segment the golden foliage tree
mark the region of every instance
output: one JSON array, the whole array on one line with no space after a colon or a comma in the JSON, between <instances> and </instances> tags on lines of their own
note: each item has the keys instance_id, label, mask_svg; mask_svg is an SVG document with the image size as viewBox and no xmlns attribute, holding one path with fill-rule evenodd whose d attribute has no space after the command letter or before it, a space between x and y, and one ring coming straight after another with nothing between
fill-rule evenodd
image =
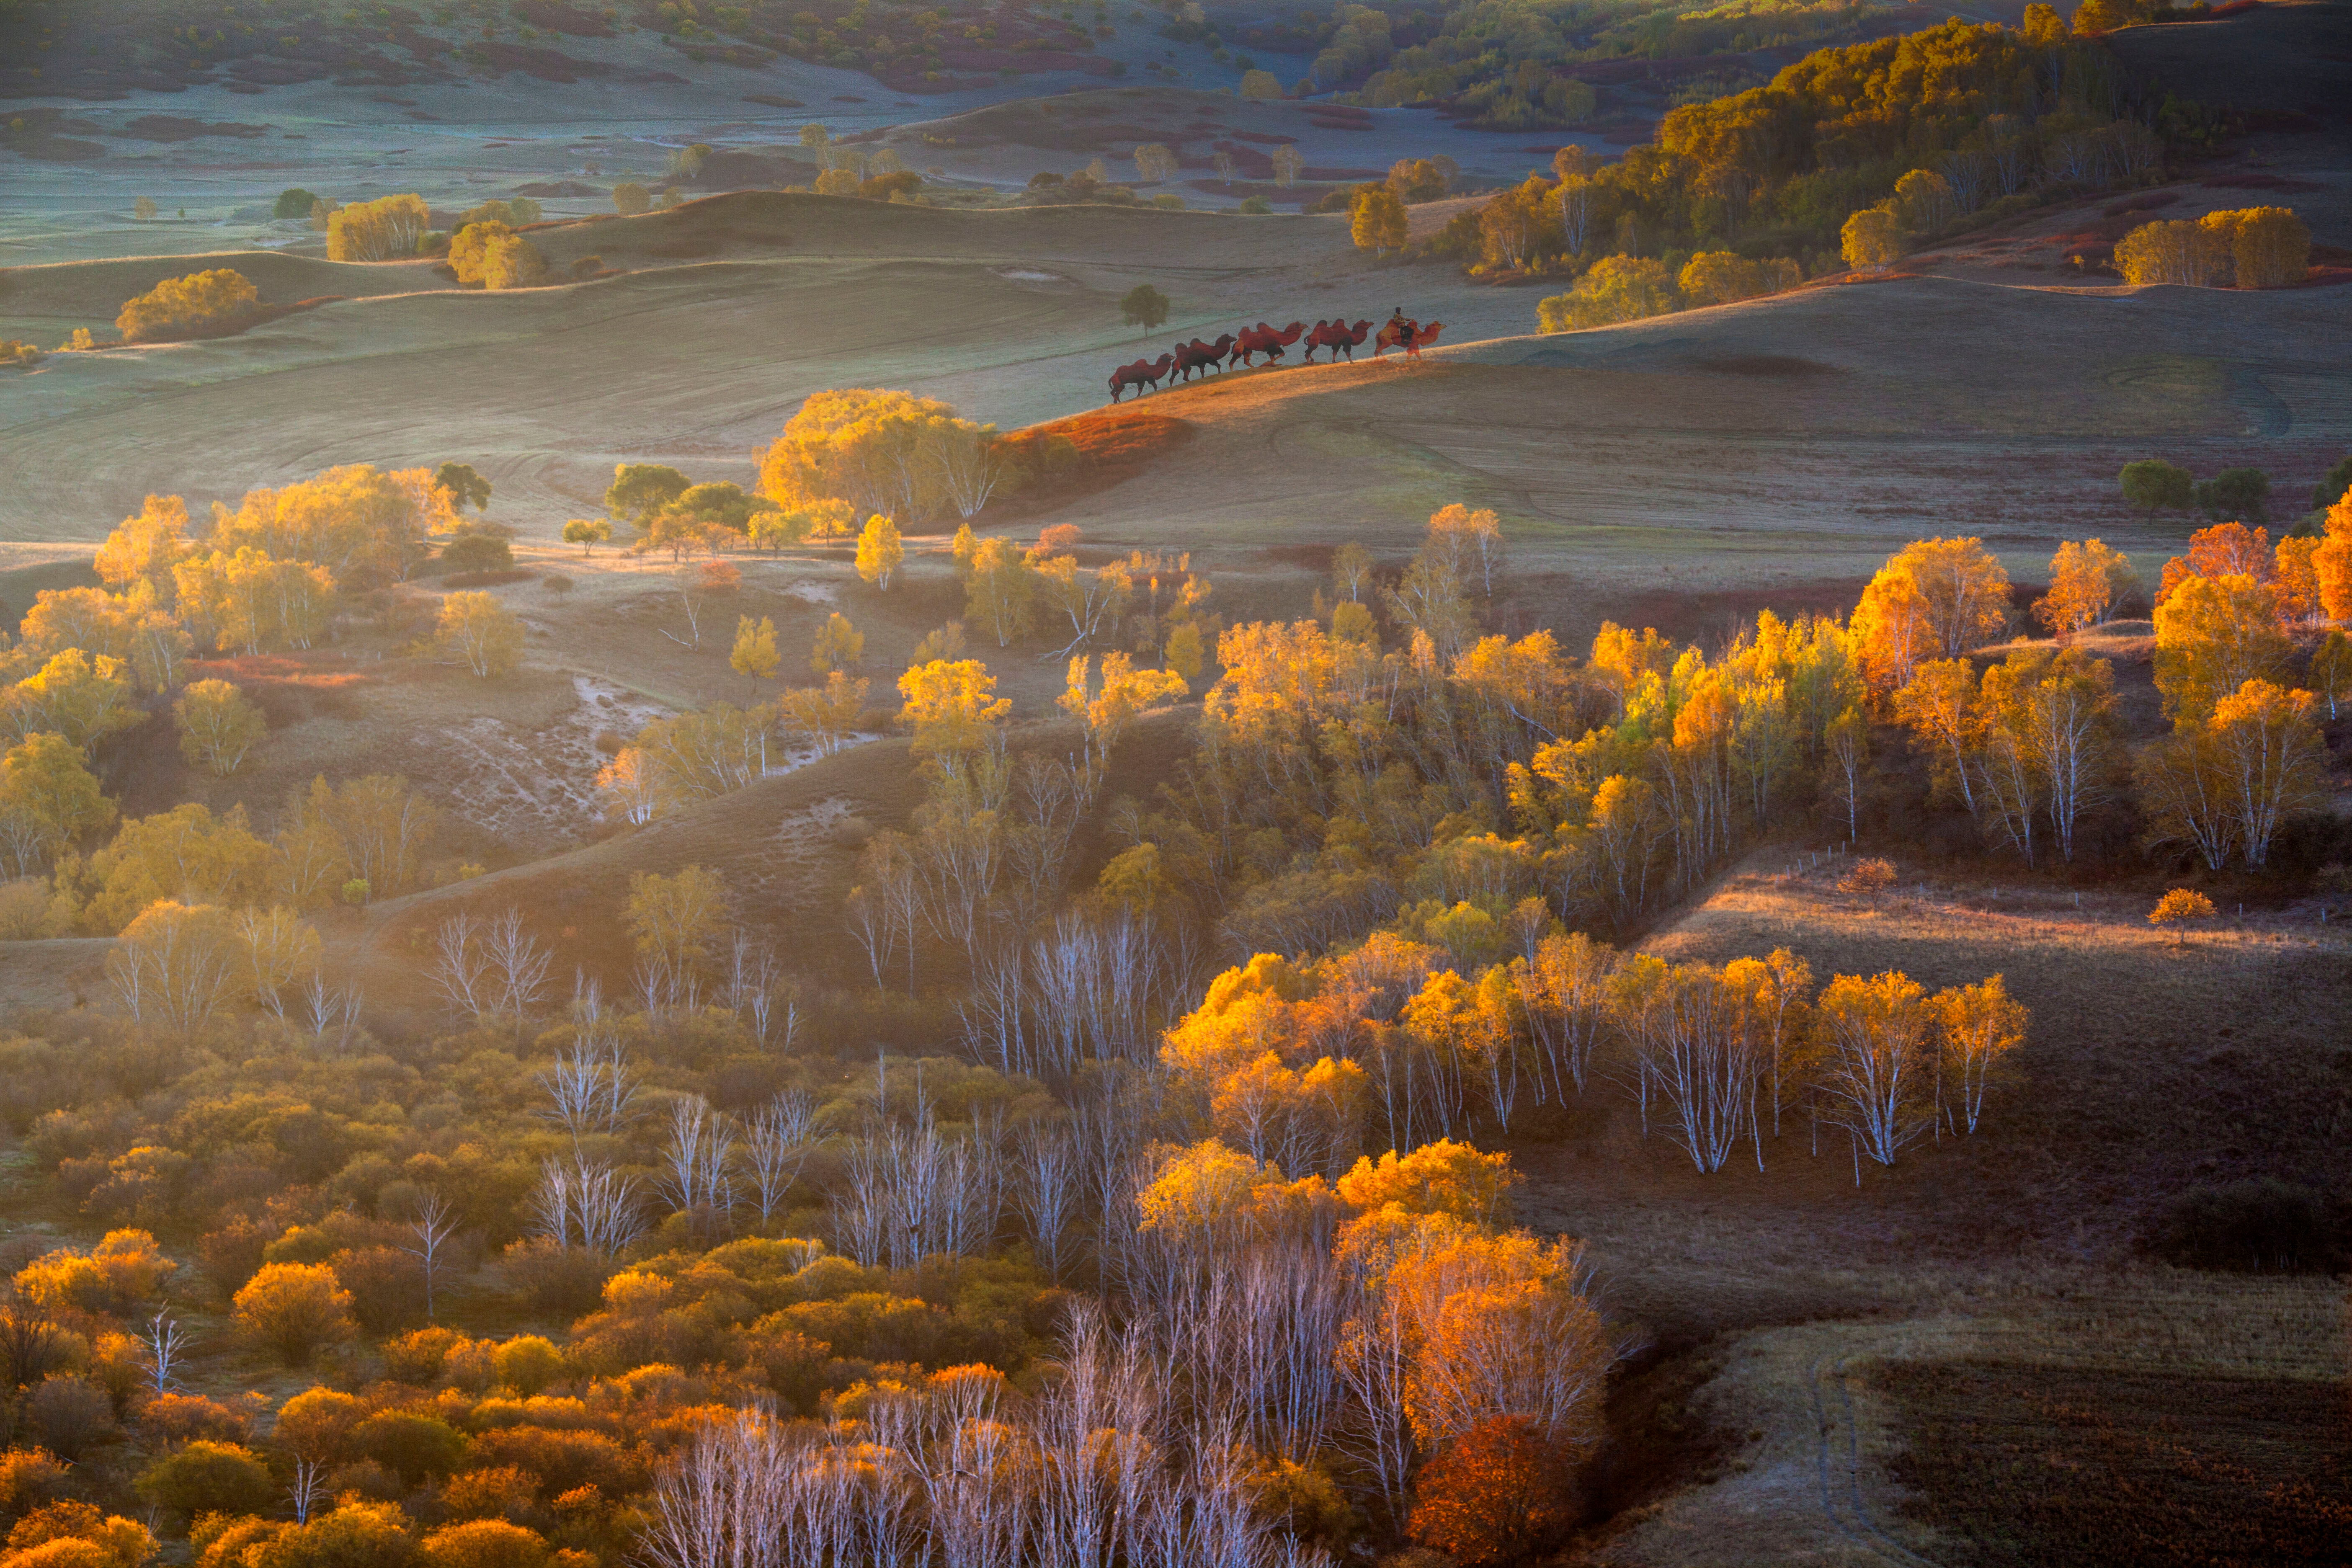
<instances>
[{"instance_id":1,"label":"golden foliage tree","mask_svg":"<svg viewBox=\"0 0 2352 1568\"><path fill-rule=\"evenodd\" d=\"M1502 1226L1510 1223L1511 1194L1523 1181L1511 1168L1507 1153L1483 1153L1468 1143L1444 1139L1401 1154L1391 1149L1375 1160L1364 1155L1334 1185L1339 1198L1360 1210L1378 1210L1393 1205L1412 1215L1442 1214L1479 1226Z\"/></svg>"},{"instance_id":2,"label":"golden foliage tree","mask_svg":"<svg viewBox=\"0 0 2352 1568\"><path fill-rule=\"evenodd\" d=\"M1865 588L1852 621L1858 658L1874 689L1887 692L1907 685L1917 664L1933 659L1958 658L1999 637L2006 628L2009 586L2006 571L1975 537L1913 542L1888 560Z\"/></svg>"},{"instance_id":3,"label":"golden foliage tree","mask_svg":"<svg viewBox=\"0 0 2352 1568\"><path fill-rule=\"evenodd\" d=\"M785 509L807 509L827 501L846 502L861 514L883 514L903 524L925 521L950 506L962 517L975 513L1012 474L993 427L959 417L946 403L886 389L854 388L823 391L805 399L761 458L760 493Z\"/></svg>"},{"instance_id":4,"label":"golden foliage tree","mask_svg":"<svg viewBox=\"0 0 2352 1568\"><path fill-rule=\"evenodd\" d=\"M1680 292L1692 307L1720 305L1777 293L1795 287L1804 279L1799 263L1788 258L1748 259L1728 250L1696 254L1676 278Z\"/></svg>"},{"instance_id":5,"label":"golden foliage tree","mask_svg":"<svg viewBox=\"0 0 2352 1568\"><path fill-rule=\"evenodd\" d=\"M1844 223L1841 232L1841 255L1849 266L1884 271L1903 255L1902 226L1895 213L1884 205L1854 211Z\"/></svg>"},{"instance_id":6,"label":"golden foliage tree","mask_svg":"<svg viewBox=\"0 0 2352 1568\"><path fill-rule=\"evenodd\" d=\"M2289 208L2272 206L2210 212L2199 224L2224 247L2234 285L2241 289L2275 289L2303 280L2308 269L2311 238L2308 227Z\"/></svg>"},{"instance_id":7,"label":"golden foliage tree","mask_svg":"<svg viewBox=\"0 0 2352 1568\"><path fill-rule=\"evenodd\" d=\"M1948 1102L1957 1112L1961 1130L1971 1134L1979 1128L1987 1080L1998 1064L2023 1044L2030 1021L2030 1012L2008 994L2002 975L1996 973L1978 983L1939 991L1928 1001L1940 1032L1943 1056L1938 1079L1938 1098Z\"/></svg>"},{"instance_id":8,"label":"golden foliage tree","mask_svg":"<svg viewBox=\"0 0 2352 1568\"><path fill-rule=\"evenodd\" d=\"M718 871L692 864L671 876L637 872L632 875L625 922L639 952L677 977L703 969L711 958L730 905L725 883Z\"/></svg>"},{"instance_id":9,"label":"golden foliage tree","mask_svg":"<svg viewBox=\"0 0 2352 1568\"><path fill-rule=\"evenodd\" d=\"M889 519L878 514L868 518L858 542L856 555L856 568L863 580L887 593L904 557L904 551L898 530Z\"/></svg>"},{"instance_id":10,"label":"golden foliage tree","mask_svg":"<svg viewBox=\"0 0 2352 1568\"><path fill-rule=\"evenodd\" d=\"M69 648L118 660L131 671L142 693L160 693L177 684L194 641L174 616L160 606L160 596L145 579L140 579L128 594L111 594L89 587L41 591L24 620L18 647L25 654L46 659Z\"/></svg>"},{"instance_id":11,"label":"golden foliage tree","mask_svg":"<svg viewBox=\"0 0 2352 1568\"><path fill-rule=\"evenodd\" d=\"M740 616L736 637L730 654L730 667L753 683L774 676L781 664L772 618L762 616L756 624L749 616Z\"/></svg>"},{"instance_id":12,"label":"golden foliage tree","mask_svg":"<svg viewBox=\"0 0 2352 1568\"><path fill-rule=\"evenodd\" d=\"M1538 304L1539 324L1545 332L1570 331L1622 323L1671 312L1681 307L1674 276L1660 260L1618 254L1600 259L1566 293L1543 299Z\"/></svg>"},{"instance_id":13,"label":"golden foliage tree","mask_svg":"<svg viewBox=\"0 0 2352 1568\"><path fill-rule=\"evenodd\" d=\"M237 993L239 954L234 924L227 912L214 905L189 906L166 899L151 905L132 921L106 961L109 977L126 1011L137 1022L150 1024L184 1039L194 1037Z\"/></svg>"},{"instance_id":14,"label":"golden foliage tree","mask_svg":"<svg viewBox=\"0 0 2352 1568\"><path fill-rule=\"evenodd\" d=\"M1381 254L1403 247L1408 238L1409 222L1404 203L1386 187L1371 187L1359 192L1350 207L1350 238L1357 248Z\"/></svg>"},{"instance_id":15,"label":"golden foliage tree","mask_svg":"<svg viewBox=\"0 0 2352 1568\"><path fill-rule=\"evenodd\" d=\"M328 219L327 244L330 261L368 262L406 259L415 256L431 223L425 200L411 193L348 204L334 210Z\"/></svg>"},{"instance_id":16,"label":"golden foliage tree","mask_svg":"<svg viewBox=\"0 0 2352 1568\"><path fill-rule=\"evenodd\" d=\"M2095 538L2082 542L2064 541L2052 560L2050 590L2035 606L2036 616L2055 635L2066 637L2106 622L2119 598L2136 589L2139 580L2127 557Z\"/></svg>"},{"instance_id":17,"label":"golden foliage tree","mask_svg":"<svg viewBox=\"0 0 2352 1568\"><path fill-rule=\"evenodd\" d=\"M452 531L460 525L448 492L435 482L434 471L426 468L385 471L362 464L333 468L309 480L275 489L249 490L233 513L215 517L210 544L215 554L252 547L272 560L303 562L323 568L340 587L404 578L415 564L431 553L430 535Z\"/></svg>"},{"instance_id":18,"label":"golden foliage tree","mask_svg":"<svg viewBox=\"0 0 2352 1568\"><path fill-rule=\"evenodd\" d=\"M2200 720L2223 697L2251 680L2276 679L2287 668L2294 647L2280 627L2275 591L2251 574L2234 573L2215 576L2194 575L2180 579L2156 609L2155 676L2168 714L2178 721Z\"/></svg>"},{"instance_id":19,"label":"golden foliage tree","mask_svg":"<svg viewBox=\"0 0 2352 1568\"><path fill-rule=\"evenodd\" d=\"M250 830L242 805L217 816L199 802L184 802L168 811L125 822L113 839L89 858L82 880L89 891L84 917L90 929L108 934L121 930L152 904L167 900L192 905L239 906L258 900L266 892L271 858L269 847Z\"/></svg>"},{"instance_id":20,"label":"golden foliage tree","mask_svg":"<svg viewBox=\"0 0 2352 1568\"><path fill-rule=\"evenodd\" d=\"M830 755L839 751L857 727L870 683L866 678L852 679L839 669L829 673L824 687L793 689L782 694L778 702L779 721L788 734L798 736L813 745L820 755Z\"/></svg>"},{"instance_id":21,"label":"golden foliage tree","mask_svg":"<svg viewBox=\"0 0 2352 1568\"><path fill-rule=\"evenodd\" d=\"M529 287L544 280L545 264L537 247L502 221L485 220L463 226L451 241L448 262L461 282L493 290Z\"/></svg>"},{"instance_id":22,"label":"golden foliage tree","mask_svg":"<svg viewBox=\"0 0 2352 1568\"><path fill-rule=\"evenodd\" d=\"M2313 559L2316 590L2324 615L2337 622L2352 620L2352 490L2332 503L2326 517L2324 537Z\"/></svg>"},{"instance_id":23,"label":"golden foliage tree","mask_svg":"<svg viewBox=\"0 0 2352 1568\"><path fill-rule=\"evenodd\" d=\"M2147 922L2158 930L2170 930L2176 932L2176 944L2185 944L2187 929L2211 921L2215 916L2215 907L2210 897L2195 889L2176 888L2167 891L2148 912Z\"/></svg>"},{"instance_id":24,"label":"golden foliage tree","mask_svg":"<svg viewBox=\"0 0 2352 1568\"><path fill-rule=\"evenodd\" d=\"M1534 1421L1523 1415L1498 1415L1477 1423L1436 1452L1419 1478L1408 1531L1412 1541L1468 1566L1521 1563L1557 1541L1578 1521L1580 1501L1572 1484L1575 1456L1549 1440Z\"/></svg>"},{"instance_id":25,"label":"golden foliage tree","mask_svg":"<svg viewBox=\"0 0 2352 1568\"><path fill-rule=\"evenodd\" d=\"M2138 226L2123 237L2115 246L2115 264L2128 284L2136 287L2155 285L2209 286L2224 271L2230 260L2227 241L2208 226L2192 221L2157 220Z\"/></svg>"},{"instance_id":26,"label":"golden foliage tree","mask_svg":"<svg viewBox=\"0 0 2352 1568\"><path fill-rule=\"evenodd\" d=\"M908 669L897 683L903 700L898 722L912 733L915 754L950 763L982 747L995 724L1011 711L1012 700L994 697L995 680L980 660L940 660Z\"/></svg>"},{"instance_id":27,"label":"golden foliage tree","mask_svg":"<svg viewBox=\"0 0 2352 1568\"><path fill-rule=\"evenodd\" d=\"M226 327L251 316L258 308L258 291L247 278L231 268L220 268L165 280L146 293L126 302L115 321L126 342L135 343Z\"/></svg>"},{"instance_id":28,"label":"golden foliage tree","mask_svg":"<svg viewBox=\"0 0 2352 1568\"><path fill-rule=\"evenodd\" d=\"M845 616L837 611L830 614L813 642L810 663L813 672L821 676L855 668L863 658L865 637Z\"/></svg>"},{"instance_id":29,"label":"golden foliage tree","mask_svg":"<svg viewBox=\"0 0 2352 1568\"><path fill-rule=\"evenodd\" d=\"M138 722L141 716L131 702L132 684L123 662L101 654L94 658L75 647L50 656L37 670L0 692L0 737L13 745L39 731L55 732L87 752L101 740Z\"/></svg>"},{"instance_id":30,"label":"golden foliage tree","mask_svg":"<svg viewBox=\"0 0 2352 1568\"><path fill-rule=\"evenodd\" d=\"M101 830L114 821L115 810L89 772L82 751L61 735L47 731L30 734L0 757L0 844L21 875L29 875L79 838Z\"/></svg>"},{"instance_id":31,"label":"golden foliage tree","mask_svg":"<svg viewBox=\"0 0 2352 1568\"><path fill-rule=\"evenodd\" d=\"M489 679L510 673L520 661L525 636L521 621L493 595L486 592L458 592L444 597L434 644L445 657L456 659L477 679Z\"/></svg>"},{"instance_id":32,"label":"golden foliage tree","mask_svg":"<svg viewBox=\"0 0 2352 1568\"><path fill-rule=\"evenodd\" d=\"M190 521L185 503L179 496L148 496L139 513L118 525L98 549L93 564L101 581L115 592L128 595L140 582L150 584L161 605L168 608L173 589L172 566L195 548L187 536Z\"/></svg>"}]
</instances>

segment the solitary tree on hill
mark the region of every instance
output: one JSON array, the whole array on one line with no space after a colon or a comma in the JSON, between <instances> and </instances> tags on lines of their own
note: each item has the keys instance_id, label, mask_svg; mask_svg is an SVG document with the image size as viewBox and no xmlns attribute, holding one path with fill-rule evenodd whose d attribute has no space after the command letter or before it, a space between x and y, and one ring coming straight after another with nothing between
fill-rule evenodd
<instances>
[{"instance_id":1,"label":"solitary tree on hill","mask_svg":"<svg viewBox=\"0 0 2352 1568\"><path fill-rule=\"evenodd\" d=\"M1171 303L1167 297L1149 284L1139 284L1121 298L1120 306L1123 321L1129 325L1139 326L1148 333L1156 330L1167 321L1171 312Z\"/></svg>"}]
</instances>

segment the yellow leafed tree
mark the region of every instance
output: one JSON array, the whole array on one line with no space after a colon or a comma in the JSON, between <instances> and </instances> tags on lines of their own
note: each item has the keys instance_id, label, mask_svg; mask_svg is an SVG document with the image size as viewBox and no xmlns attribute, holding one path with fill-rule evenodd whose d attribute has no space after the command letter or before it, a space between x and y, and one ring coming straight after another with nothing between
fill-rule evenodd
<instances>
[{"instance_id":1,"label":"yellow leafed tree","mask_svg":"<svg viewBox=\"0 0 2352 1568\"><path fill-rule=\"evenodd\" d=\"M520 661L525 641L522 623L493 595L484 592L459 592L445 597L435 640L444 656L457 659L476 679L487 679L510 673Z\"/></svg>"}]
</instances>

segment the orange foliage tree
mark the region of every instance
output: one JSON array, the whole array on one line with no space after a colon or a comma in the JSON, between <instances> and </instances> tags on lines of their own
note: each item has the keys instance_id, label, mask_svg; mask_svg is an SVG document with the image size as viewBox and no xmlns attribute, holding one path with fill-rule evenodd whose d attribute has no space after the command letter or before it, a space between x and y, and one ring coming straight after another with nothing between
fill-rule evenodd
<instances>
[{"instance_id":1,"label":"orange foliage tree","mask_svg":"<svg viewBox=\"0 0 2352 1568\"><path fill-rule=\"evenodd\" d=\"M1465 1565L1517 1563L1551 1544L1577 1519L1578 1500L1570 1481L1571 1457L1526 1415L1503 1415L1478 1423L1435 1456L1422 1473L1410 1521L1410 1535L1417 1544L1448 1554Z\"/></svg>"}]
</instances>

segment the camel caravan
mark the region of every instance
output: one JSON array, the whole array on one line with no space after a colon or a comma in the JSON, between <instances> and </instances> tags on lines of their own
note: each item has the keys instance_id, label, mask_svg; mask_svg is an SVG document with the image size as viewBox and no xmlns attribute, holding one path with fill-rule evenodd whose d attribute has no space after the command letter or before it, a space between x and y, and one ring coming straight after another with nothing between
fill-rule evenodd
<instances>
[{"instance_id":1,"label":"camel caravan","mask_svg":"<svg viewBox=\"0 0 2352 1568\"><path fill-rule=\"evenodd\" d=\"M1237 363L1252 367L1262 355L1269 366L1279 363L1290 346L1304 341L1303 363L1313 364L1318 350L1328 350L1331 363L1344 355L1351 363L1354 348L1363 343L1373 324L1367 319L1351 323L1337 318L1307 325L1297 321L1279 330L1262 321L1237 333L1223 333L1212 343L1196 339L1178 344L1154 360L1139 360L1116 369L1109 377L1110 402L1117 403L1130 387L1140 395L1171 375L1181 383ZM1409 359L1417 359L1421 349L1435 342L1444 323L1421 324L1403 316L1400 308L1375 337L1374 358L1379 359L1391 348L1402 349Z\"/></svg>"}]
</instances>

